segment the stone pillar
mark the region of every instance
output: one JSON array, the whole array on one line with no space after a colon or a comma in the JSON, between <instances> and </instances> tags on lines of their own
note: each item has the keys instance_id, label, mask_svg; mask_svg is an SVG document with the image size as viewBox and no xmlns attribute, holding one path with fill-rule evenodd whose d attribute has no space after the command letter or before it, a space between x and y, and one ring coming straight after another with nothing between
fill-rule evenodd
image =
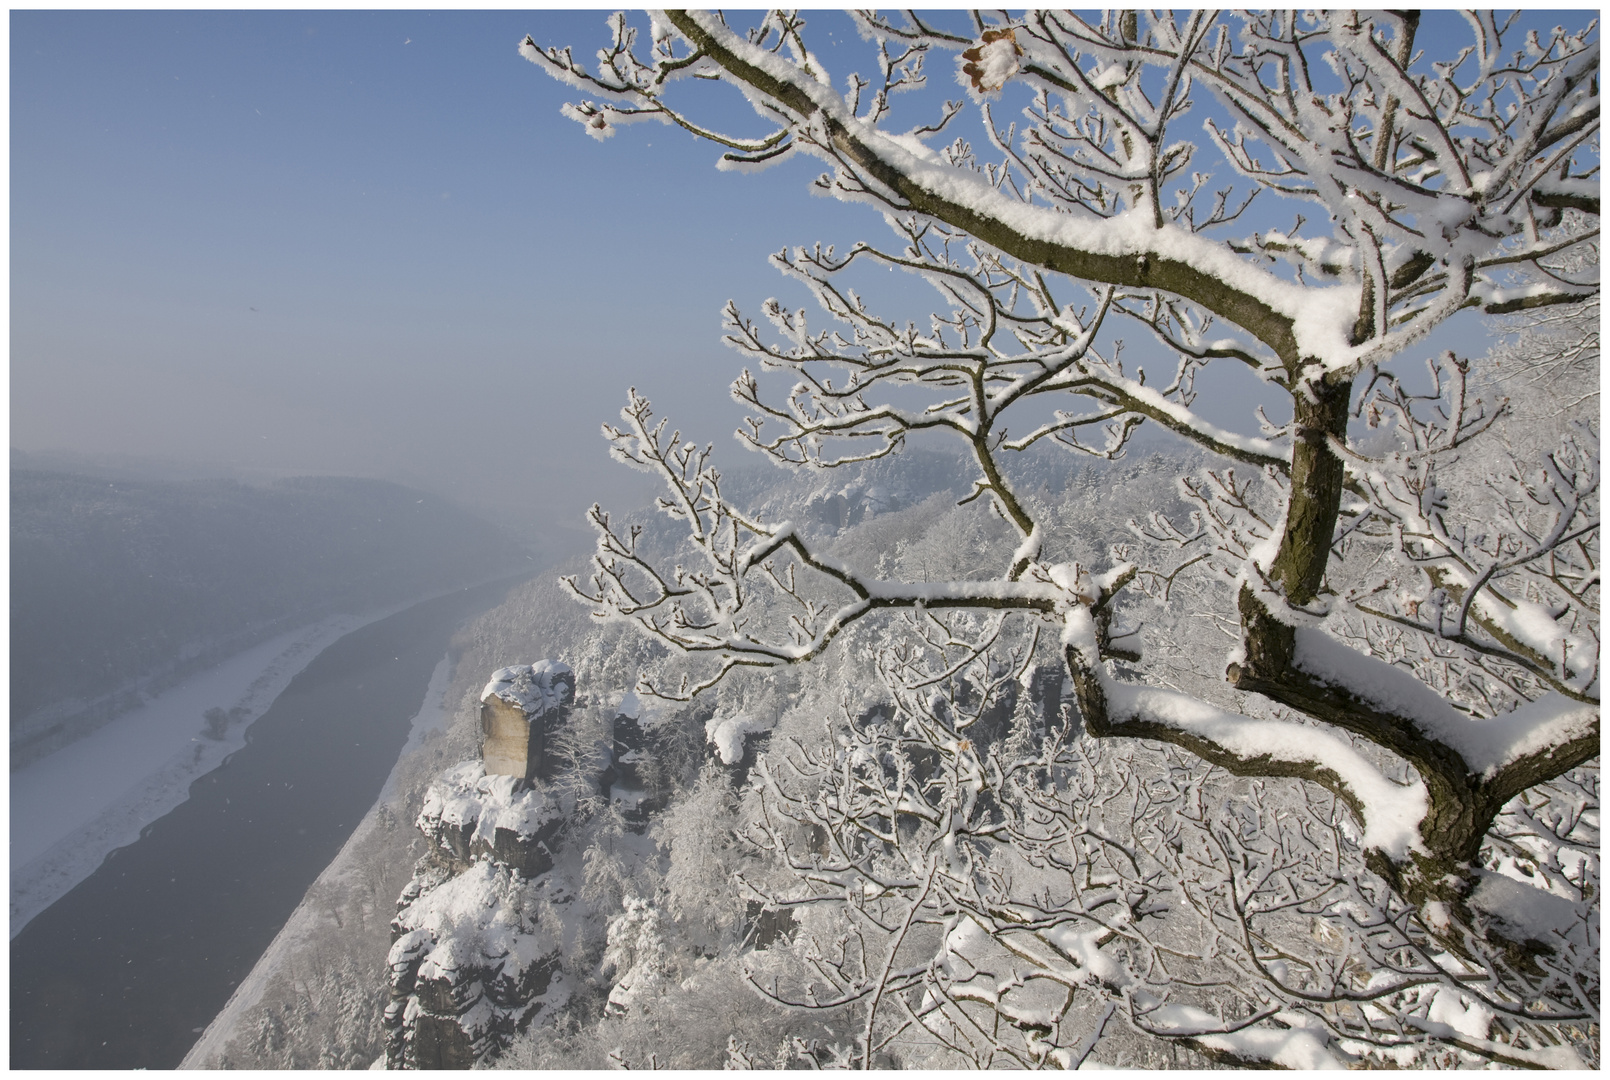
<instances>
[{"instance_id":1,"label":"stone pillar","mask_svg":"<svg viewBox=\"0 0 1610 1080\"><path fill-rule=\"evenodd\" d=\"M509 903L509 897L537 898L553 886L545 879L566 818L551 795L510 776L487 777L480 762L468 761L447 771L429 786L416 824L428 844L399 900L391 928L389 1001L382 1019L388 1069L467 1069L502 1054L547 1003L542 999L551 979L561 978L560 943L537 920L540 904ZM465 895L484 897L486 904L464 904ZM564 896L562 885L551 895Z\"/></svg>"},{"instance_id":2,"label":"stone pillar","mask_svg":"<svg viewBox=\"0 0 1610 1080\"><path fill-rule=\"evenodd\" d=\"M548 728L562 722L574 701L575 679L572 669L560 662L546 659L535 664L506 667L495 672L482 694L483 758L486 774L514 776L528 781L547 773L546 746Z\"/></svg>"},{"instance_id":3,"label":"stone pillar","mask_svg":"<svg viewBox=\"0 0 1610 1080\"><path fill-rule=\"evenodd\" d=\"M639 772L639 764L644 757L645 737L636 715L621 712L614 721L612 744L611 789L607 794L613 801L622 803L625 818L631 831L641 834L647 822L644 785Z\"/></svg>"},{"instance_id":4,"label":"stone pillar","mask_svg":"<svg viewBox=\"0 0 1610 1080\"><path fill-rule=\"evenodd\" d=\"M543 763L545 724L528 716L521 706L499 697L482 698L481 723L483 735L483 759L487 774L514 776L529 780L537 775Z\"/></svg>"}]
</instances>

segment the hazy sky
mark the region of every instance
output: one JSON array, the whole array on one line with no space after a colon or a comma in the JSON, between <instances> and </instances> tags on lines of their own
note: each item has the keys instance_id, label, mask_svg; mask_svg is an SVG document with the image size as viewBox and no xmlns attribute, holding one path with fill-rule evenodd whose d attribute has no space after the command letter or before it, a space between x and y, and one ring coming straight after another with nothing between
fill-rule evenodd
<instances>
[{"instance_id":1,"label":"hazy sky","mask_svg":"<svg viewBox=\"0 0 1610 1080\"><path fill-rule=\"evenodd\" d=\"M808 196L806 180L820 170L801 160L757 179L716 172L714 148L655 124L599 145L558 111L571 94L515 52L524 34L593 51L607 40L603 13L12 13L12 444L26 451L57 448L216 462L220 467L373 474L455 494L482 507L504 501L551 507L575 520L604 483L634 485L637 475L608 463L598 431L635 384L677 418L699 412L705 438L725 438L740 416L735 405L709 416L740 364L719 342L720 305L748 286L753 304L784 287L763 260L786 241L807 241L847 209Z\"/></svg>"},{"instance_id":2,"label":"hazy sky","mask_svg":"<svg viewBox=\"0 0 1610 1080\"><path fill-rule=\"evenodd\" d=\"M719 343L719 309L730 296L753 316L768 295L806 303L764 260L785 244L887 237L874 211L809 196L808 183L824 166L802 156L755 177L715 171L716 148L663 125L635 125L600 145L557 111L577 96L515 53L525 33L588 57L607 40L603 13L17 12L11 14L12 446L159 457L229 469L374 475L436 490L520 524L555 515L571 523L594 498L636 501L648 493L647 480L609 463L598 431L635 384L681 427L743 459L728 437L741 414L725 393L742 360ZM759 134L761 122L728 90L732 123ZM958 96L948 70L935 70L936 94Z\"/></svg>"}]
</instances>

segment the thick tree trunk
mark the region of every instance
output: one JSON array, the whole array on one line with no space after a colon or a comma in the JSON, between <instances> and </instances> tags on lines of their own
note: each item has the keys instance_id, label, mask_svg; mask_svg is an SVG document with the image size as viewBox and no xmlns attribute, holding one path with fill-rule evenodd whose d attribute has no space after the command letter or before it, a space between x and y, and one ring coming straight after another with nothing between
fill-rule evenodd
<instances>
[{"instance_id":1,"label":"thick tree trunk","mask_svg":"<svg viewBox=\"0 0 1610 1080\"><path fill-rule=\"evenodd\" d=\"M1389 716L1350 695L1316 681L1294 667L1296 630L1270 613L1252 589L1244 586L1238 598L1246 657L1227 672L1231 684L1363 736L1407 759L1423 777L1431 803L1420 833L1431 856L1413 856L1409 864L1395 865L1377 856L1377 867L1417 906L1436 901L1460 904L1474 883L1465 868L1478 856L1482 840L1503 803L1495 805L1455 751L1430 739L1401 717ZM1345 440L1352 385L1346 381L1330 385L1318 380L1293 394L1294 422L1290 490L1280 546L1270 568L1270 578L1293 607L1307 607L1321 596L1345 480L1343 463L1331 444Z\"/></svg>"},{"instance_id":2,"label":"thick tree trunk","mask_svg":"<svg viewBox=\"0 0 1610 1080\"><path fill-rule=\"evenodd\" d=\"M1299 385L1292 397L1294 409L1292 455L1287 513L1280 548L1270 569L1273 579L1284 588L1288 602L1297 607L1307 606L1320 594L1337 522L1344 479L1343 462L1329 443L1345 440L1352 385L1351 379L1331 385L1322 380Z\"/></svg>"}]
</instances>

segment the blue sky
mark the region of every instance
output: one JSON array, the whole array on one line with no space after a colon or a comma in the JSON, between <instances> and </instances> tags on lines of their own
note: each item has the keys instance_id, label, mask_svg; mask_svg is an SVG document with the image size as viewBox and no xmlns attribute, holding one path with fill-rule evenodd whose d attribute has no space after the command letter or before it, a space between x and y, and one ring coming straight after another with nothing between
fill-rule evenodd
<instances>
[{"instance_id":1,"label":"blue sky","mask_svg":"<svg viewBox=\"0 0 1610 1080\"><path fill-rule=\"evenodd\" d=\"M808 196L809 162L789 163L759 179L716 172L714 148L655 124L599 144L558 113L569 92L516 54L523 35L594 49L605 40L604 13L12 13L12 443L26 451L54 448L216 461L221 467L382 475L446 491L483 506L513 500L577 517L602 483L647 493L635 475L606 463L598 423L614 417L633 383L669 412L711 420L705 437L725 438L740 414L720 404L738 363L718 342L720 305L760 275L767 296L783 286L763 260L788 240L806 241L857 211Z\"/></svg>"},{"instance_id":2,"label":"blue sky","mask_svg":"<svg viewBox=\"0 0 1610 1080\"><path fill-rule=\"evenodd\" d=\"M17 12L11 14L12 446L159 457L229 470L369 474L441 491L521 525L578 520L588 502L634 503L650 492L646 479L608 463L598 431L634 384L677 424L741 458L728 436L742 414L725 393L742 360L719 344L719 309L730 296L752 315L768 295L806 304L764 261L785 244L887 237L875 212L809 195L821 163L802 156L754 177L715 171L716 148L659 124L631 126L600 145L558 111L576 95L516 55L524 34L589 55L607 41L603 12ZM729 91L720 114L755 134L760 121ZM934 71L935 95L958 96L946 70ZM1479 340L1474 322L1453 338Z\"/></svg>"}]
</instances>

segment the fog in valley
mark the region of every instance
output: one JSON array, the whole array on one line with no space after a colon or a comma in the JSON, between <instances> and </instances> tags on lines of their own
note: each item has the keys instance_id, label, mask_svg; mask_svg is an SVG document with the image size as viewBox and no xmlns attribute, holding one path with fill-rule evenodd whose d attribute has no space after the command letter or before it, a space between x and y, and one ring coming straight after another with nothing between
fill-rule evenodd
<instances>
[{"instance_id":1,"label":"fog in valley","mask_svg":"<svg viewBox=\"0 0 1610 1080\"><path fill-rule=\"evenodd\" d=\"M1597 1068L1599 1064L1599 35L1589 13L987 13L225 12L17 11L11 15L10 1066L17 1068Z\"/></svg>"}]
</instances>

